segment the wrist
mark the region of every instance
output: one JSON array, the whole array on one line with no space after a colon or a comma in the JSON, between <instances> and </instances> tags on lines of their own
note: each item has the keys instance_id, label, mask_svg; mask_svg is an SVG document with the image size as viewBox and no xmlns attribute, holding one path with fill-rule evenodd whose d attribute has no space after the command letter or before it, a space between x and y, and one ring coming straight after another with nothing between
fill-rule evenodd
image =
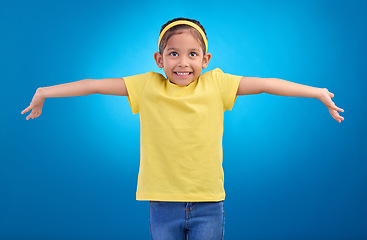
<instances>
[{"instance_id":1,"label":"wrist","mask_svg":"<svg viewBox=\"0 0 367 240\"><path fill-rule=\"evenodd\" d=\"M320 99L322 95L322 88L315 87L311 87L312 89L311 93L310 91L310 95L309 97L313 98Z\"/></svg>"},{"instance_id":2,"label":"wrist","mask_svg":"<svg viewBox=\"0 0 367 240\"><path fill-rule=\"evenodd\" d=\"M46 97L45 89L41 87L36 90L36 94L40 97L45 99L47 96Z\"/></svg>"},{"instance_id":3,"label":"wrist","mask_svg":"<svg viewBox=\"0 0 367 240\"><path fill-rule=\"evenodd\" d=\"M316 99L322 100L323 96L324 98L325 92L327 92L329 91L325 88L317 88L317 90L315 98L318 98Z\"/></svg>"}]
</instances>

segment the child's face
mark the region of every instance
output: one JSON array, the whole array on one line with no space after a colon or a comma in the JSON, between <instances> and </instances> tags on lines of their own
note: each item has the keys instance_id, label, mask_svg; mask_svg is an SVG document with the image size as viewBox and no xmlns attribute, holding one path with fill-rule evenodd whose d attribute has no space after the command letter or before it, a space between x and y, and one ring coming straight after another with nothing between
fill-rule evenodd
<instances>
[{"instance_id":1,"label":"child's face","mask_svg":"<svg viewBox=\"0 0 367 240\"><path fill-rule=\"evenodd\" d=\"M158 67L163 67L166 75L169 80L173 83L180 86L186 86L197 79L200 76L202 68L207 68L211 56L210 52L204 55L202 47L200 41L194 38L190 32L186 30L181 33L176 34L170 37L164 50L163 51L162 56L160 53L156 52L154 56L157 63Z\"/></svg>"}]
</instances>

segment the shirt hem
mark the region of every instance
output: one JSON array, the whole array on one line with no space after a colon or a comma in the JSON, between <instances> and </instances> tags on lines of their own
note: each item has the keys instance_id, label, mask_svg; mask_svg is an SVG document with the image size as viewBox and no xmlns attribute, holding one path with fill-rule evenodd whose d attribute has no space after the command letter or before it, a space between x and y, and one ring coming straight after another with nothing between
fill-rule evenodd
<instances>
[{"instance_id":1,"label":"shirt hem","mask_svg":"<svg viewBox=\"0 0 367 240\"><path fill-rule=\"evenodd\" d=\"M136 200L141 201L157 201L178 202L216 202L225 200L225 194L207 195L185 195L163 194L137 194L136 196Z\"/></svg>"}]
</instances>

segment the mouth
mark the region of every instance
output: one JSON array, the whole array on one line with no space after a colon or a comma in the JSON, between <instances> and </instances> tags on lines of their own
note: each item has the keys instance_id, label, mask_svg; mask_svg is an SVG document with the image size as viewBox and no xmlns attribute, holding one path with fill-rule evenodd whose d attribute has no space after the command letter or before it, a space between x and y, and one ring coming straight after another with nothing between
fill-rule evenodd
<instances>
[{"instance_id":1,"label":"mouth","mask_svg":"<svg viewBox=\"0 0 367 240\"><path fill-rule=\"evenodd\" d=\"M182 77L190 76L192 73L193 72L174 72L175 75Z\"/></svg>"}]
</instances>

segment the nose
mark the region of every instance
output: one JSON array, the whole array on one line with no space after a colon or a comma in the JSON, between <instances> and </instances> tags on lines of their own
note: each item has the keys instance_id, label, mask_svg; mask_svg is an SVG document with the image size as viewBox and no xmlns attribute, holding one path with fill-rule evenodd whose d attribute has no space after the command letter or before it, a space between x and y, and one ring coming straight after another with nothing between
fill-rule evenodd
<instances>
[{"instance_id":1,"label":"nose","mask_svg":"<svg viewBox=\"0 0 367 240\"><path fill-rule=\"evenodd\" d=\"M179 62L178 66L184 68L184 67L188 67L189 66L189 62L187 57L185 56L181 56Z\"/></svg>"}]
</instances>

